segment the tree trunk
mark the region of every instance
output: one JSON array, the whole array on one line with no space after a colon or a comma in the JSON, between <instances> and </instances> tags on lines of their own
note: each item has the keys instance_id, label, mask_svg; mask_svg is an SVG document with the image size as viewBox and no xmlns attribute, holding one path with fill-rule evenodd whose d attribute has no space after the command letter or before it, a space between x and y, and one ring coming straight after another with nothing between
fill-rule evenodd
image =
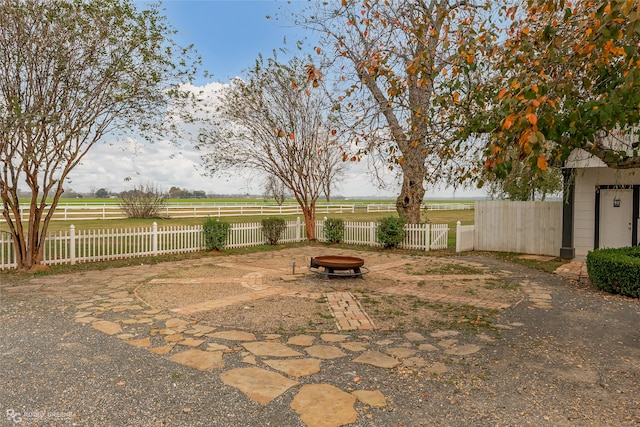
<instances>
[{"instance_id":1,"label":"tree trunk","mask_svg":"<svg viewBox=\"0 0 640 427\"><path fill-rule=\"evenodd\" d=\"M307 206L301 205L302 209L305 223L306 235L307 240L312 241L316 241L315 213L315 202L310 205L311 206Z\"/></svg>"},{"instance_id":2,"label":"tree trunk","mask_svg":"<svg viewBox=\"0 0 640 427\"><path fill-rule=\"evenodd\" d=\"M424 181L426 173L426 169L424 165L424 157L417 155L410 158L411 154L403 152L404 156L404 160L402 164L403 176L403 181L401 191L396 201L396 206L398 215L406 220L408 224L420 224L421 208L425 192Z\"/></svg>"}]
</instances>

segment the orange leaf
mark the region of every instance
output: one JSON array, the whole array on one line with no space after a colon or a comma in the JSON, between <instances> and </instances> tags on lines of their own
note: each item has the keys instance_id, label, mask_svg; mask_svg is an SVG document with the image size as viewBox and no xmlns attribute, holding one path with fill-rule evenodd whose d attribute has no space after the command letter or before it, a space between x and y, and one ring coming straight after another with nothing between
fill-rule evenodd
<instances>
[{"instance_id":1,"label":"orange leaf","mask_svg":"<svg viewBox=\"0 0 640 427\"><path fill-rule=\"evenodd\" d=\"M537 116L535 115L536 114L530 113L525 116L532 125L536 125L537 121Z\"/></svg>"},{"instance_id":2,"label":"orange leaf","mask_svg":"<svg viewBox=\"0 0 640 427\"><path fill-rule=\"evenodd\" d=\"M507 91L507 89L505 88L503 89L499 92L498 97L499 100L503 98Z\"/></svg>"},{"instance_id":3,"label":"orange leaf","mask_svg":"<svg viewBox=\"0 0 640 427\"><path fill-rule=\"evenodd\" d=\"M548 166L548 164L546 160L543 156L539 156L537 159L537 165L540 170L543 171L547 170Z\"/></svg>"},{"instance_id":4,"label":"orange leaf","mask_svg":"<svg viewBox=\"0 0 640 427\"><path fill-rule=\"evenodd\" d=\"M289 136L290 141L291 140L294 140L294 135L292 132Z\"/></svg>"}]
</instances>

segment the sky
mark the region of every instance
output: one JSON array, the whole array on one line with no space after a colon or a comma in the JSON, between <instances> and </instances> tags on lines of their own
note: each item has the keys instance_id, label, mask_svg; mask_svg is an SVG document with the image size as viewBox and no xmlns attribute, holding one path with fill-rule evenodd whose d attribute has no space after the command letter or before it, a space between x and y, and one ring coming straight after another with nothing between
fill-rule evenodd
<instances>
[{"instance_id":1,"label":"sky","mask_svg":"<svg viewBox=\"0 0 640 427\"><path fill-rule=\"evenodd\" d=\"M274 49L282 48L284 38L287 45L293 47L297 40L311 36L291 25L287 18L292 10L299 10L305 6L306 0L175 0L163 2L164 13L178 32L173 39L181 46L193 44L203 60L202 69L212 76L199 75L194 83L202 87L213 82L227 83L232 78L243 75L243 71L251 67L260 54L266 57L271 56ZM226 194L262 194L262 181L259 176L228 174L212 178L202 175L199 154L187 146L178 149L170 143L158 141L151 144L140 145L134 150L126 144L98 144L91 149L80 164L72 171L68 187L77 192L88 192L103 188L115 192L126 190L136 185L152 184L165 191L174 186L190 190L202 190L207 193ZM347 165L346 175L333 194L348 197L396 197L399 189L390 176L388 189L380 189L374 184L364 165ZM454 197L453 191L446 189L429 189L425 198ZM457 191L456 197L484 196L482 191ZM145 3L138 2L139 7Z\"/></svg>"}]
</instances>

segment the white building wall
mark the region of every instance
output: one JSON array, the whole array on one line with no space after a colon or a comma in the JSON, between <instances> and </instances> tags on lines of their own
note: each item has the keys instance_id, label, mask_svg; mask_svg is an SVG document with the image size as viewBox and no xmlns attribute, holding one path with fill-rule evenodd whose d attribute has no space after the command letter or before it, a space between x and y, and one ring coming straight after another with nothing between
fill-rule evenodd
<instances>
[{"instance_id":1,"label":"white building wall","mask_svg":"<svg viewBox=\"0 0 640 427\"><path fill-rule=\"evenodd\" d=\"M575 180L574 219L574 237L575 259L580 260L585 259L588 252L594 249L595 229L595 204L596 186L601 185L640 185L640 169L620 170L611 169L606 167L589 167L575 169Z\"/></svg>"}]
</instances>

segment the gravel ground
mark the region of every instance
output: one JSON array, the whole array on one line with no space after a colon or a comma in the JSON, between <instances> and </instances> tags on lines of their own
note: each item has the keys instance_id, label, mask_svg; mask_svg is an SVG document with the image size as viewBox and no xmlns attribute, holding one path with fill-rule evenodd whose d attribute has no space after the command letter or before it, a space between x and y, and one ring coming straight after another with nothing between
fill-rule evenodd
<instances>
[{"instance_id":1,"label":"gravel ground","mask_svg":"<svg viewBox=\"0 0 640 427\"><path fill-rule=\"evenodd\" d=\"M495 271L507 272L511 282L533 281L552 295L551 308L535 308L526 300L491 316L490 322L479 324L458 323L459 342L476 342L479 333L491 339L480 352L461 357L438 352L424 354L430 363L442 363L448 370L438 375L420 368L404 366L389 370L350 363L347 358L323 361L323 369L316 375L296 379L301 383L328 383L347 391L358 389L380 389L387 399L386 408L372 408L357 402L358 420L356 426L507 426L536 425L571 426L640 426L640 304L637 300L604 294L585 284L579 284L513 264L507 264L489 256L458 258L480 263ZM304 426L289 406L296 392L291 389L265 406L254 403L236 389L223 384L217 371L201 372L177 364L74 321L76 303L38 291L30 295L2 292L0 308L0 367L4 380L0 401L4 425L42 425L65 426ZM401 340L408 330L426 335L443 328L457 328L454 320L460 313L455 310L443 323L433 321L439 312L432 312L423 324L413 323L394 330L353 332L352 339L371 343L369 348L383 350L383 340ZM239 352L225 356L225 370L245 365ZM84 272L82 279L91 284L92 272ZM131 273L114 270L114 277Z\"/></svg>"}]
</instances>

